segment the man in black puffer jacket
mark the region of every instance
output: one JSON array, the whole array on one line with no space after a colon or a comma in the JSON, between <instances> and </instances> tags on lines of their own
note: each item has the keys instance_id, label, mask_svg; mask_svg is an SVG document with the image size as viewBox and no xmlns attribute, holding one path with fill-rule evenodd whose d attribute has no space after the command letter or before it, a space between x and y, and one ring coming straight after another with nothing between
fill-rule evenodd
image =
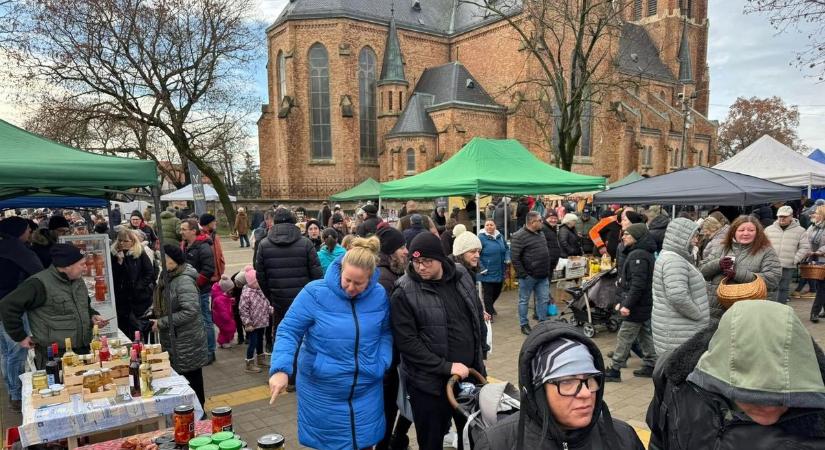
<instances>
[{"instance_id":1,"label":"man in black puffer jacket","mask_svg":"<svg viewBox=\"0 0 825 450\"><path fill-rule=\"evenodd\" d=\"M538 325L523 343L519 358L518 373L520 388L520 410L487 428L470 431L474 443L473 450L505 450L528 449L554 450L577 449L608 450L640 450L645 449L631 426L620 420L612 418L604 398L605 387L602 382L604 367L602 356L596 344L571 325L554 322L546 322Z\"/></svg>"},{"instance_id":2,"label":"man in black puffer jacket","mask_svg":"<svg viewBox=\"0 0 825 450\"><path fill-rule=\"evenodd\" d=\"M640 223L630 225L623 231L622 238L625 256L623 266L619 268L619 291L620 301L616 307L624 318L617 336L617 345L613 355L612 367L605 375L606 381L621 382L620 368L624 366L628 357L633 343L638 338L643 356L643 367L633 372L634 376L651 377L656 360L656 355L650 325L652 310L652 280L655 261L654 255L656 245L645 224Z\"/></svg>"},{"instance_id":3,"label":"man in black puffer jacket","mask_svg":"<svg viewBox=\"0 0 825 450\"><path fill-rule=\"evenodd\" d=\"M535 296L536 310L539 321L546 320L547 304L550 294L548 275L550 270L550 258L546 240L542 232L543 220L538 212L532 211L527 214L525 226L512 236L511 249L512 263L516 271L519 287L519 297L518 310L520 327L523 334L528 335L531 330L527 314L529 301L531 295Z\"/></svg>"}]
</instances>

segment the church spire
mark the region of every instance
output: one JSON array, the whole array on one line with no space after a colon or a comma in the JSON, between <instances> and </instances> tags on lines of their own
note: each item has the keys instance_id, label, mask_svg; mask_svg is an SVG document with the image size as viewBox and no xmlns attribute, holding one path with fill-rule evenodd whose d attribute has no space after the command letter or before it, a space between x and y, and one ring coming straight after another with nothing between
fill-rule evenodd
<instances>
[{"instance_id":1,"label":"church spire","mask_svg":"<svg viewBox=\"0 0 825 450\"><path fill-rule=\"evenodd\" d=\"M680 45L678 54L679 64L679 82L684 83L693 83L693 73L691 59L691 55L689 43L688 28L687 20L685 19L683 23L683 27Z\"/></svg>"},{"instance_id":2,"label":"church spire","mask_svg":"<svg viewBox=\"0 0 825 450\"><path fill-rule=\"evenodd\" d=\"M381 73L379 82L398 82L407 83L404 72L403 60L394 15L394 6L393 9L393 14L390 21L388 34L386 42Z\"/></svg>"}]
</instances>

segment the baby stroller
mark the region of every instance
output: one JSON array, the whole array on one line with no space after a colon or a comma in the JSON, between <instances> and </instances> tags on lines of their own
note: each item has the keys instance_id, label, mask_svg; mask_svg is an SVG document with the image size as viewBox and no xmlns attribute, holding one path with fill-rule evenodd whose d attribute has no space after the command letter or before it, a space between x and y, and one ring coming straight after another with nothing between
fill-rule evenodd
<instances>
[{"instance_id":1,"label":"baby stroller","mask_svg":"<svg viewBox=\"0 0 825 450\"><path fill-rule=\"evenodd\" d=\"M618 330L620 325L620 318L614 308L617 302L615 284L618 270L614 269L603 271L588 280L580 286L571 287L564 290L574 298L566 302L568 310L561 313L558 320L582 326L584 334L588 337L593 337L596 333L596 325L605 326L609 331L614 332Z\"/></svg>"},{"instance_id":2,"label":"baby stroller","mask_svg":"<svg viewBox=\"0 0 825 450\"><path fill-rule=\"evenodd\" d=\"M447 399L451 406L467 418L467 422L460 438L464 441L463 449L472 449L476 439L476 434L493 425L510 415L518 412L520 408L519 390L508 382L488 383L485 377L470 367L470 376L477 380L479 384L461 382L457 375L452 375L447 384Z\"/></svg>"}]
</instances>

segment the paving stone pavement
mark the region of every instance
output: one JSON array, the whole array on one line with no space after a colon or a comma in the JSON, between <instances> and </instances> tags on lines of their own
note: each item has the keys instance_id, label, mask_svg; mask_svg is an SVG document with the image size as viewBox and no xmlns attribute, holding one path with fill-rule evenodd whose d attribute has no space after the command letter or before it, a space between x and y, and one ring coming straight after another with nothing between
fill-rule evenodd
<instances>
[{"instance_id":1,"label":"paving stone pavement","mask_svg":"<svg viewBox=\"0 0 825 450\"><path fill-rule=\"evenodd\" d=\"M217 361L204 369L207 400L206 410L222 405L232 406L235 429L246 441L253 442L261 435L276 432L286 435L288 448L302 448L297 441L295 394L284 394L273 407L268 404L267 374L265 367L260 374L248 374L244 372L245 346L237 346L230 349L218 349ZM487 362L488 373L494 378L517 383L517 359L524 337L519 330L516 310L517 296L516 291L506 291L495 305L499 313L493 325L493 350ZM639 429L647 429L644 422L647 406L653 394L653 386L650 379L634 377L631 372L641 366L641 361L633 356L628 362L628 368L623 370L623 383L609 383L605 388L605 397L613 416L627 421ZM241 269L251 261L251 249L237 249L237 243L226 239L224 245L228 273ZM813 324L807 319L811 300L793 300L791 303L808 329L820 345L825 345L825 323ZM8 396L3 393L0 397L0 421L4 430L19 423L21 416L9 413ZM615 334L599 328L594 340L605 355L615 347Z\"/></svg>"}]
</instances>

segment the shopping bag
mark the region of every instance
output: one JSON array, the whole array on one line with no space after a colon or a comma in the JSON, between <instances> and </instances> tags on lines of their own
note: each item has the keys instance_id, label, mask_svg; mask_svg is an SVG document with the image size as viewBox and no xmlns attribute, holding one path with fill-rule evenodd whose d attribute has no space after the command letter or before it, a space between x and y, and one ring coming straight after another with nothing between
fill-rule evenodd
<instances>
[{"instance_id":1,"label":"shopping bag","mask_svg":"<svg viewBox=\"0 0 825 450\"><path fill-rule=\"evenodd\" d=\"M488 355L492 353L493 331L492 325L491 321L487 320L485 322L487 329L487 331L486 342L489 349L488 351Z\"/></svg>"},{"instance_id":2,"label":"shopping bag","mask_svg":"<svg viewBox=\"0 0 825 450\"><path fill-rule=\"evenodd\" d=\"M399 413L411 422L413 422L413 414L411 405L407 391L405 379L402 373L400 364L397 368L398 372L399 380L398 394L397 395L396 402Z\"/></svg>"}]
</instances>

